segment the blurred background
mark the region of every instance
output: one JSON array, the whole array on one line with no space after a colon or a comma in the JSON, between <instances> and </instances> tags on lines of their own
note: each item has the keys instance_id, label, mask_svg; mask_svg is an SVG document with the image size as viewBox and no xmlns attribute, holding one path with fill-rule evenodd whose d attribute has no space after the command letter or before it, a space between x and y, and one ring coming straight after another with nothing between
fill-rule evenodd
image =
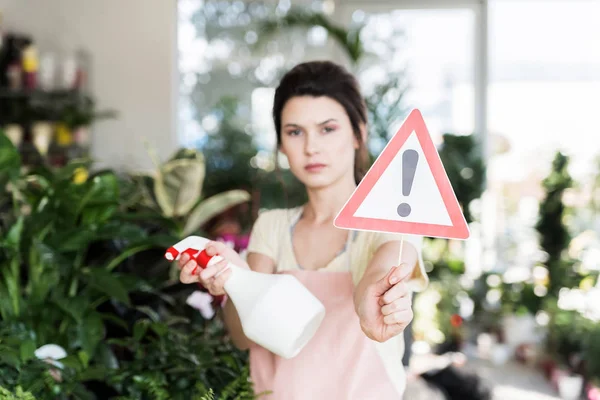
<instances>
[{"instance_id":1,"label":"blurred background","mask_svg":"<svg viewBox=\"0 0 600 400\"><path fill-rule=\"evenodd\" d=\"M274 89L281 75L298 62L326 58L343 64L358 76L370 112L369 150L373 161L413 107L421 110L468 221L472 235L468 242L426 238L423 251L432 285L414 298L415 318L406 336L409 347L405 360L416 373L429 368L435 355L462 354L458 367L475 373L493 389L495 399L600 399L600 155L598 106L600 102L600 0L273 0L263 1L143 0L0 0L0 375L0 398L42 398L210 399L252 399L245 353L233 349L215 312L218 302L199 288L179 284L176 269L161 258L165 248L193 232L225 241L243 254L254 219L262 209L294 206L305 201L305 195L286 167L285 157L276 153L271 111Z\"/></svg>"}]
</instances>

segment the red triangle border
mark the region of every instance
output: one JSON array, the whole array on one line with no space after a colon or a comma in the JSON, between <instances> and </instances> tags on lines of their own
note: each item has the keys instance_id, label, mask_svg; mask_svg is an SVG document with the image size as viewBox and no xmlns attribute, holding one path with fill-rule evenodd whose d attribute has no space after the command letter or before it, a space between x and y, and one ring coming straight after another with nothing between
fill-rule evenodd
<instances>
[{"instance_id":1,"label":"red triangle border","mask_svg":"<svg viewBox=\"0 0 600 400\"><path fill-rule=\"evenodd\" d=\"M434 144L430 136L424 120L419 110L415 109L408 116L397 132L388 143L334 220L334 226L344 229L349 229L419 235L433 237L460 239L467 239L470 235L469 229L455 194ZM415 132L444 203L451 220L452 226L404 221L397 221L373 218L355 217L354 214L407 140L413 132Z\"/></svg>"}]
</instances>

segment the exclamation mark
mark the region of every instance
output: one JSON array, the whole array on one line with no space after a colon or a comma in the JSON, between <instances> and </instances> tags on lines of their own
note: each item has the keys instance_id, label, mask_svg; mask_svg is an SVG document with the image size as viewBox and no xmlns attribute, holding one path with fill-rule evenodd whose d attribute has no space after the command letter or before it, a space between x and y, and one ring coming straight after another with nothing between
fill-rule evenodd
<instances>
[{"instance_id":1,"label":"exclamation mark","mask_svg":"<svg viewBox=\"0 0 600 400\"><path fill-rule=\"evenodd\" d=\"M403 153L402 160L402 190L403 196L408 197L411 192L419 156L418 152L415 150L407 150ZM411 212L411 206L407 203L401 203L397 208L397 212L401 217L405 217L409 216Z\"/></svg>"}]
</instances>

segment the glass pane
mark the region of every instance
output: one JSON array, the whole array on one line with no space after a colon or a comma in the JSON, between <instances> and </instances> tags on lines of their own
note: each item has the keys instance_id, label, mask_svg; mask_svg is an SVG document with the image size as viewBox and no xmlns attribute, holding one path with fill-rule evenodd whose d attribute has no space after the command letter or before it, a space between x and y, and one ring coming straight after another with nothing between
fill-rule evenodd
<instances>
[{"instance_id":1,"label":"glass pane","mask_svg":"<svg viewBox=\"0 0 600 400\"><path fill-rule=\"evenodd\" d=\"M352 15L353 22L366 24L363 34L367 50L382 54L382 41L392 48L387 58L387 65L374 65L363 70L359 75L364 90L368 92L374 83L390 69L394 71L404 70L407 86L402 104L407 113L411 108L418 108L423 114L433 139L439 144L442 133L471 134L474 128L474 72L473 68L474 38L474 14L471 9L433 10L395 10L383 13L370 13L366 10L357 10ZM395 133L402 119L389 127L389 135Z\"/></svg>"},{"instance_id":2,"label":"glass pane","mask_svg":"<svg viewBox=\"0 0 600 400\"><path fill-rule=\"evenodd\" d=\"M494 233L497 239L497 261L491 264L500 269L514 268L523 271L514 275L525 277L540 257L537 233L534 227L538 217L538 203L544 195L541 181L548 173L555 153L560 150L570 157L570 172L579 185L585 186L590 182L592 174L598 173L592 159L598 155L600 124L598 109L600 102L600 52L598 47L600 2L575 0L540 1L534 0L491 0L490 5L490 45L489 128L496 155L490 164L489 173L491 188L496 200ZM572 233L593 227L593 222L584 218L571 223ZM576 196L583 202L584 196Z\"/></svg>"}]
</instances>

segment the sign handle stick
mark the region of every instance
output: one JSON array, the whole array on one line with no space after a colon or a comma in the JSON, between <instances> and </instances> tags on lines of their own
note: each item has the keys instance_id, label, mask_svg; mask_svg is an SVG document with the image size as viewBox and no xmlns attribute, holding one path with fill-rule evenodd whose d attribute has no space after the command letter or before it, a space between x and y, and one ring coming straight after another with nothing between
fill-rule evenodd
<instances>
[{"instance_id":1,"label":"sign handle stick","mask_svg":"<svg viewBox=\"0 0 600 400\"><path fill-rule=\"evenodd\" d=\"M400 247L398 259L398 264L399 266L402 262L402 256L404 240L404 235L401 235Z\"/></svg>"}]
</instances>

